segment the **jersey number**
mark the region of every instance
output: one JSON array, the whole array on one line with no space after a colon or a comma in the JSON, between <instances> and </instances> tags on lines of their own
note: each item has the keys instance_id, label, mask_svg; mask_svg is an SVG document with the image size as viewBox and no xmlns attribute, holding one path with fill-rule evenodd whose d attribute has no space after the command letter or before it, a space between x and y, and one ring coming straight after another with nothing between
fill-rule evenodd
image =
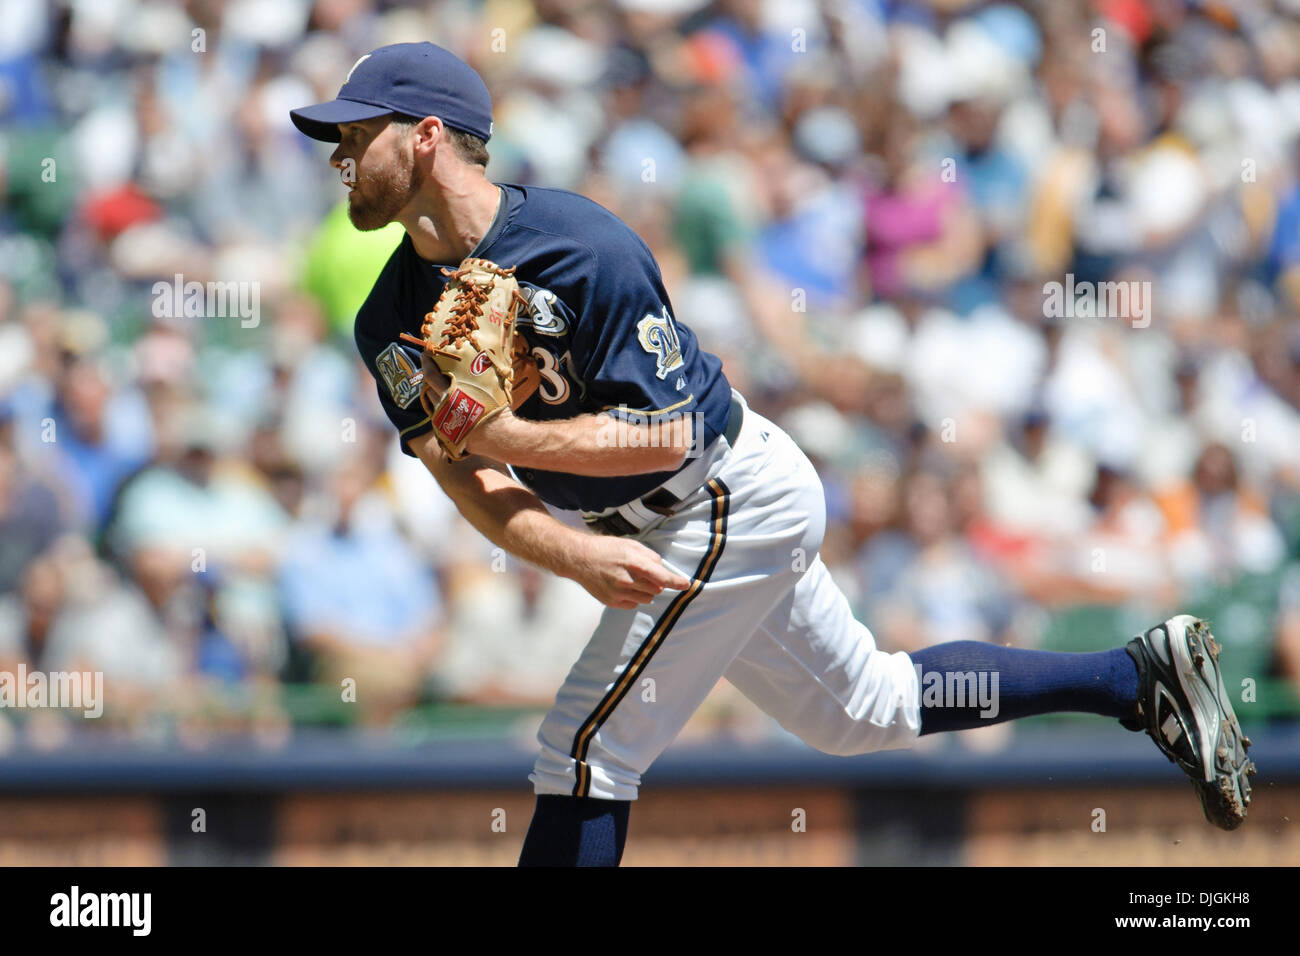
<instances>
[{"instance_id":1,"label":"jersey number","mask_svg":"<svg viewBox=\"0 0 1300 956\"><path fill-rule=\"evenodd\" d=\"M543 401L549 404L562 404L569 396L570 386L562 371L556 358L550 351L539 346L534 348L532 353L537 363L541 378L538 391Z\"/></svg>"},{"instance_id":2,"label":"jersey number","mask_svg":"<svg viewBox=\"0 0 1300 956\"><path fill-rule=\"evenodd\" d=\"M683 366L680 338L666 305L659 316L648 314L637 323L638 340L643 349L656 357L656 377L663 381L667 375Z\"/></svg>"}]
</instances>

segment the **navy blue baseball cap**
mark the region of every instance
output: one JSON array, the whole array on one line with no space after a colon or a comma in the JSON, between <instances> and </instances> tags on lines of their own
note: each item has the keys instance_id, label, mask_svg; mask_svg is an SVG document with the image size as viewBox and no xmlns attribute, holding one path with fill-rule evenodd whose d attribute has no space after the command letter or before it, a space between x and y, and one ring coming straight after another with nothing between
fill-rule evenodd
<instances>
[{"instance_id":1,"label":"navy blue baseball cap","mask_svg":"<svg viewBox=\"0 0 1300 956\"><path fill-rule=\"evenodd\" d=\"M429 42L393 44L379 48L360 58L352 67L335 100L290 111L291 120L300 131L313 139L339 143L340 135L337 125L397 113L419 117L438 116L445 125L473 134L486 142L493 132L490 94L478 73L453 53Z\"/></svg>"}]
</instances>

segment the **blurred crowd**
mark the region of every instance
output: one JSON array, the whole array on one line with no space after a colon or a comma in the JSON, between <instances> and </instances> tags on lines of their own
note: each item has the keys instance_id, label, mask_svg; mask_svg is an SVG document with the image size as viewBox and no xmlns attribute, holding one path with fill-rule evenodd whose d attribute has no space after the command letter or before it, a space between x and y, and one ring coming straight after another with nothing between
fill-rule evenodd
<instances>
[{"instance_id":1,"label":"blurred crowd","mask_svg":"<svg viewBox=\"0 0 1300 956\"><path fill-rule=\"evenodd\" d=\"M601 612L580 587L521 565L473 532L417 462L402 455L351 340L351 319L401 232L356 233L326 147L295 132L287 110L333 97L355 58L382 43L428 39L454 50L483 74L494 99L490 179L575 189L614 210L646 239L660 263L676 310L755 408L785 425L820 468L831 518L823 557L882 646L905 650L957 638L1062 648L1118 645L1133 628L1188 607L1210 614L1241 668L1285 715L1300 684L1300 152L1300 1L1095 0L1089 3L835 0L499 0L410 3L393 0L0 0L0 669L103 671L106 726L141 735L283 734L296 722L393 727L449 702L505 708L546 706ZM1142 314L1048 308L1047 283L1146 289ZM186 310L175 287L226 282L246 295ZM19 731L56 743L69 732L55 715L18 715ZM724 692L704 720L741 720Z\"/></svg>"}]
</instances>

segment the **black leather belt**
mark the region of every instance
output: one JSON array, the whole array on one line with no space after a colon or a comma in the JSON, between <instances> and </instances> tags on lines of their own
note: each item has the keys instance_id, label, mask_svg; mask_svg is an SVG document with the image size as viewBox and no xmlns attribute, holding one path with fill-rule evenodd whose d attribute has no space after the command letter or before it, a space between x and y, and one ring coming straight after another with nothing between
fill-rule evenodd
<instances>
[{"instance_id":1,"label":"black leather belt","mask_svg":"<svg viewBox=\"0 0 1300 956\"><path fill-rule=\"evenodd\" d=\"M585 520L587 525L594 533L615 536L636 535L641 529L616 511L608 515ZM679 497L662 486L649 492L638 499L641 505L653 512L666 516L673 514L683 501L697 490L699 485L684 497ZM733 394L731 401L727 425L723 434L730 446L735 447L743 422L744 405Z\"/></svg>"}]
</instances>

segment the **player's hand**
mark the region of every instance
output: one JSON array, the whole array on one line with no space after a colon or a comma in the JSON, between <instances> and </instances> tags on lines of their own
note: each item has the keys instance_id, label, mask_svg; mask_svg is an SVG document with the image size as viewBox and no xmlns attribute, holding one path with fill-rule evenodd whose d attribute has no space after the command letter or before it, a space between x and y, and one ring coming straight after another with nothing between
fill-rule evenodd
<instances>
[{"instance_id":1,"label":"player's hand","mask_svg":"<svg viewBox=\"0 0 1300 956\"><path fill-rule=\"evenodd\" d=\"M613 608L631 609L650 602L665 589L682 590L690 585L690 580L665 566L659 554L639 542L629 539L594 535L585 537L570 575L601 603Z\"/></svg>"},{"instance_id":2,"label":"player's hand","mask_svg":"<svg viewBox=\"0 0 1300 956\"><path fill-rule=\"evenodd\" d=\"M509 442L508 435L512 413L508 407L474 431L466 443L467 450L474 454L500 462L508 461ZM421 366L425 383L429 390L429 405L436 406L451 385L450 379L441 370L428 352L421 353Z\"/></svg>"},{"instance_id":3,"label":"player's hand","mask_svg":"<svg viewBox=\"0 0 1300 956\"><path fill-rule=\"evenodd\" d=\"M442 398L450 384L450 380L437 365L430 354L426 351L421 353L421 366L425 382L434 393L434 397L430 404L435 405Z\"/></svg>"}]
</instances>

